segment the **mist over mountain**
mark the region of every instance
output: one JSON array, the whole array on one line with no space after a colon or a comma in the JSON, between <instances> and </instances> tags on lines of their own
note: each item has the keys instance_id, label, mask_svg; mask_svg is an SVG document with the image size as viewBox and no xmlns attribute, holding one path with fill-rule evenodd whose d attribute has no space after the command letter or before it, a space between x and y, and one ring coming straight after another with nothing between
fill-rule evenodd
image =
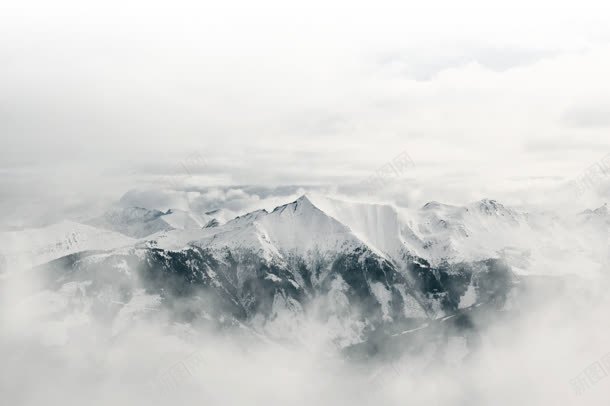
<instances>
[{"instance_id":1,"label":"mist over mountain","mask_svg":"<svg viewBox=\"0 0 610 406\"><path fill-rule=\"evenodd\" d=\"M608 405L610 397L610 212L610 80L610 7L600 0L425 1L229 1L8 0L0 4L0 368L0 405L22 406L311 405L469 406Z\"/></svg>"},{"instance_id":2,"label":"mist over mountain","mask_svg":"<svg viewBox=\"0 0 610 406\"><path fill-rule=\"evenodd\" d=\"M153 327L197 347L200 340L236 340L247 349L267 346L325 354L329 363L340 359L357 369L369 364L357 379L368 379L375 387L396 379L393 373L387 378L388 361L392 370L423 362L443 370L456 362L470 364L491 344L487 340L507 323L522 323L522 318L540 314L561 295L574 295L574 312L597 287L606 286L608 267L607 244L609 226L606 206L563 217L550 211L522 212L487 198L461 207L432 201L420 207L408 208L308 194L269 210L262 208L226 220L222 208L204 212L175 209L160 210L137 207L112 207L82 224L68 221L42 228L0 234L3 255L2 282L5 306L11 304L16 312L39 326L32 337L40 336L40 345L59 349L72 347L94 327L99 340L111 346ZM193 364L185 376L172 374L164 385L181 388L182 380L194 380ZM3 314L14 335L19 329L16 319Z\"/></svg>"}]
</instances>

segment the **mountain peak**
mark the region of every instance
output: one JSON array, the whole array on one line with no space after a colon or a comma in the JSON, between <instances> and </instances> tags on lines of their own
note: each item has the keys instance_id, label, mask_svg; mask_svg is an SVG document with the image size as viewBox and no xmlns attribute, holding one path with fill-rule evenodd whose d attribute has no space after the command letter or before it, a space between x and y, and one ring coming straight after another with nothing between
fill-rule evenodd
<instances>
[{"instance_id":1,"label":"mountain peak","mask_svg":"<svg viewBox=\"0 0 610 406\"><path fill-rule=\"evenodd\" d=\"M314 209L322 211L314 205L311 201L308 196L304 194L294 201L277 207L271 212L277 214L281 214L288 210L293 213L300 212L304 210L309 210Z\"/></svg>"},{"instance_id":2,"label":"mountain peak","mask_svg":"<svg viewBox=\"0 0 610 406\"><path fill-rule=\"evenodd\" d=\"M428 202L423 206L422 207L423 210L433 210L439 208L441 205L442 204L437 201L432 201Z\"/></svg>"},{"instance_id":3,"label":"mountain peak","mask_svg":"<svg viewBox=\"0 0 610 406\"><path fill-rule=\"evenodd\" d=\"M297 205L298 206L303 206L308 207L306 206L316 207L311 200L306 194L304 194L298 198L295 202Z\"/></svg>"},{"instance_id":4,"label":"mountain peak","mask_svg":"<svg viewBox=\"0 0 610 406\"><path fill-rule=\"evenodd\" d=\"M453 210L458 209L460 208L457 206L452 205L438 202L439 201L430 201L421 207L421 210L430 210L432 211L442 209L449 209Z\"/></svg>"}]
</instances>

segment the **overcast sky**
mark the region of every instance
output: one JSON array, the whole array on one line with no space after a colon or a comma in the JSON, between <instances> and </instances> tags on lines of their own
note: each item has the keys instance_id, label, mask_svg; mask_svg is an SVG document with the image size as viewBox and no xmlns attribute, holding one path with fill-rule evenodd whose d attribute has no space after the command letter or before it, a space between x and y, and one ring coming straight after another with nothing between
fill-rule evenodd
<instances>
[{"instance_id":1,"label":"overcast sky","mask_svg":"<svg viewBox=\"0 0 610 406\"><path fill-rule=\"evenodd\" d=\"M4 210L43 195L65 203L80 204L82 196L119 197L130 188L143 187L159 176L174 174L190 161L188 182L202 188L217 185L337 185L362 181L400 152L406 150L416 164L392 193L415 195L414 200L469 200L489 195L518 202L535 200L531 187L550 187L576 176L610 152L610 11L603 1L402 1L398 2L182 1L19 1L4 1L0 6L0 184Z\"/></svg>"}]
</instances>

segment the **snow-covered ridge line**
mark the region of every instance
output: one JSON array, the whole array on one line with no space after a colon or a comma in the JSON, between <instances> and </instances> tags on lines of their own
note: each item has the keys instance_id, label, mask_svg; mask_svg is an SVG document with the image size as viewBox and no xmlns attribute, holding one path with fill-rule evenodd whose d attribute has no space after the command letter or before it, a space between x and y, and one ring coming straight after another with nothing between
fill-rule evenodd
<instances>
[{"instance_id":1,"label":"snow-covered ridge line","mask_svg":"<svg viewBox=\"0 0 610 406\"><path fill-rule=\"evenodd\" d=\"M8 232L0 232L0 250L3 258L5 270L9 272L25 269L68 255L89 250L104 250L113 249L134 244L135 240L122 234L70 221L65 221L45 227Z\"/></svg>"},{"instance_id":2,"label":"snow-covered ridge line","mask_svg":"<svg viewBox=\"0 0 610 406\"><path fill-rule=\"evenodd\" d=\"M489 258L502 258L508 261L518 273L533 274L562 273L584 268L584 272L594 273L608 256L603 237L610 225L607 206L585 211L568 219L549 213L522 213L491 199L483 199L464 206L447 205L433 200L418 208L403 208L390 205L353 202L315 195L304 195L293 201L276 207L270 211L258 209L226 221L220 221L210 215L222 213L223 208L200 215L180 210L159 211L142 208L128 208L109 210L105 217L96 219L114 230L110 231L73 222L67 227L81 230L75 244L67 236L69 229L58 233L50 230L64 230L61 225L50 226L48 231L33 232L26 231L0 234L4 257L13 259L18 251L34 257L32 264L89 249L111 249L130 244L149 242L161 249L179 250L191 245L216 249L240 249L263 253L266 258L284 259L289 253L336 252L362 247L395 264L402 264L405 258L423 258L433 265L445 262L474 261ZM115 232L117 229L144 235L136 240ZM16 249L17 244L27 248Z\"/></svg>"},{"instance_id":3,"label":"snow-covered ridge line","mask_svg":"<svg viewBox=\"0 0 610 406\"><path fill-rule=\"evenodd\" d=\"M189 244L217 249L228 248L263 252L266 258L283 258L287 252L308 252L314 250L328 252L360 246L395 264L402 264L405 258L423 258L433 265L448 262L476 261L491 258L501 258L509 262L521 274L573 273L578 264L585 264L585 273L594 274L600 265L590 259L603 256L602 248L585 228L590 228L589 222L599 223L597 214L604 214L603 207L587 214L566 220L550 213L523 213L506 206L493 199L483 199L464 206L448 205L432 201L417 209L400 208L391 205L351 202L318 195L304 195L294 201L276 207L270 211L261 209L236 217L225 224L204 230L177 230L160 233L150 237L159 243L161 248L179 249ZM602 220L601 228L608 227Z\"/></svg>"}]
</instances>

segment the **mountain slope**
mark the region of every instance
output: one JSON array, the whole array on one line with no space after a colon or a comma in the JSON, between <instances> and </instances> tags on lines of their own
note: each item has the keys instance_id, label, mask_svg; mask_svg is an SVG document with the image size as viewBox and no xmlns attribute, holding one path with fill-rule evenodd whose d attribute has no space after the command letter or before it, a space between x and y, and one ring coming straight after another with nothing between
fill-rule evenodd
<instances>
[{"instance_id":1,"label":"mountain slope","mask_svg":"<svg viewBox=\"0 0 610 406\"><path fill-rule=\"evenodd\" d=\"M152 309L169 309L180 320L199 323L203 320L233 326L244 326L268 337L285 340L307 341L302 335L303 327L314 321L334 345L345 346L409 329L428 319L436 319L456 311L467 303L486 303L491 296L506 297L510 283L495 284L488 282L490 275L503 275L504 280L511 281L513 277L509 268L496 261L432 267L425 259L410 255L392 257L363 240L373 241L384 249L391 247L383 238L384 222L397 214L383 207L374 208L376 217L361 224L356 232L321 209L304 196L269 212L261 210L246 214L216 227L188 230L165 230L140 240L131 246L100 253L83 253L62 258L40 268L40 272L46 274L52 288L61 291L66 283L80 282L90 300L115 303L106 316L126 327L125 315L151 314L148 310L136 311L142 302ZM350 224L355 228L358 215L370 208L354 207ZM360 239L357 234L371 229L379 232L376 236ZM394 228L400 238L400 228Z\"/></svg>"},{"instance_id":2,"label":"mountain slope","mask_svg":"<svg viewBox=\"0 0 610 406\"><path fill-rule=\"evenodd\" d=\"M509 309L514 301L513 288L526 285L527 275L560 275L566 273L594 277L608 252L608 241L599 237L608 230L607 209L589 210L567 221L546 213L521 213L487 199L461 207L431 202L418 209L404 209L386 205L339 201L319 196L303 197L269 211L257 210L222 223L200 225L207 219L194 217L185 212L127 211L112 219L120 224L127 215L127 227L149 223L162 229L137 240L87 226L91 234L110 237L85 239L91 244L59 244L61 248L37 262L58 258L35 269L36 275L43 275L46 283L36 300L47 301L49 312L61 316L73 306L85 317L101 318L111 326L113 334L120 334L139 320L158 317L194 326L210 326L245 331L258 337L307 345L320 340L341 347L365 348L365 352L374 352L389 342L401 343L415 331L436 330L443 341L444 325L452 324L459 332L461 324L474 328L467 316L475 311L494 318L498 311Z\"/></svg>"},{"instance_id":3,"label":"mountain slope","mask_svg":"<svg viewBox=\"0 0 610 406\"><path fill-rule=\"evenodd\" d=\"M64 221L43 228L27 229L20 231L0 232L0 252L4 258L4 266L7 271L19 269L24 269L75 253L90 250L106 250L133 244L135 240L121 234L70 221Z\"/></svg>"}]
</instances>

